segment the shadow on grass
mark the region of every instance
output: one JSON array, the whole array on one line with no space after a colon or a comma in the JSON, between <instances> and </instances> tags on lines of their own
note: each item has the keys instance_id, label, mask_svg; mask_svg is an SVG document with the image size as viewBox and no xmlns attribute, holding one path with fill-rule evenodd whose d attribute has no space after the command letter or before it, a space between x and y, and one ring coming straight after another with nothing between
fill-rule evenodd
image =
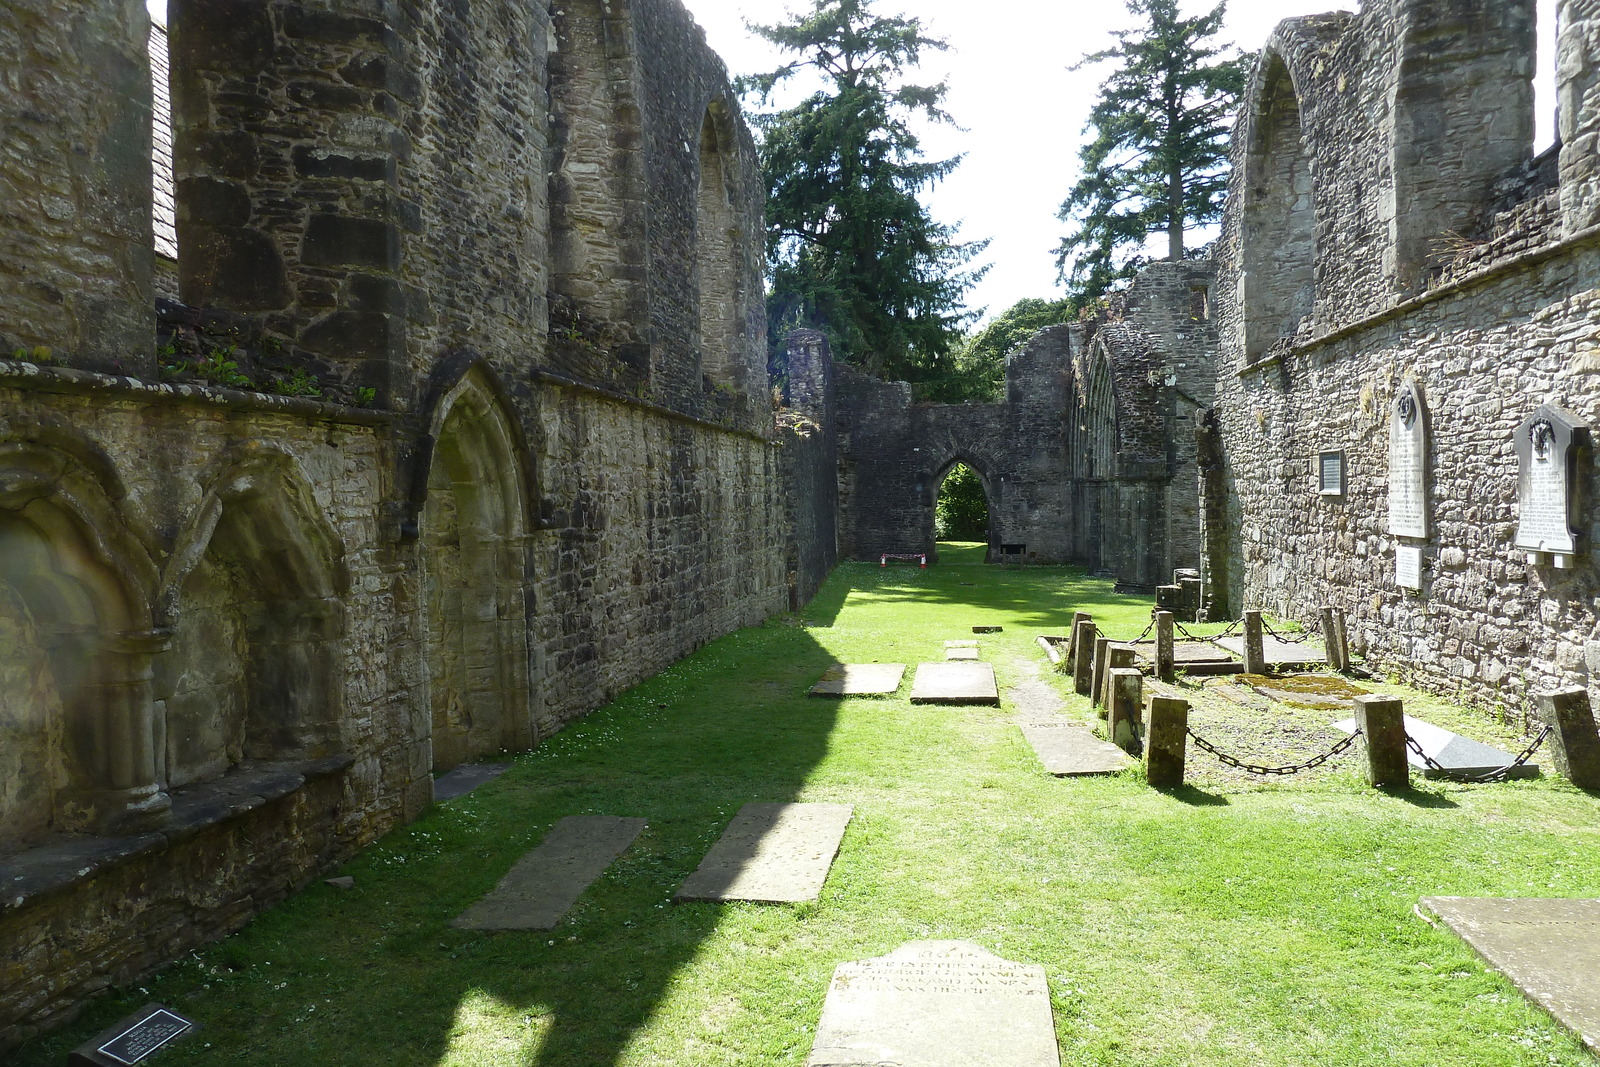
<instances>
[{"instance_id":1,"label":"shadow on grass","mask_svg":"<svg viewBox=\"0 0 1600 1067\"><path fill-rule=\"evenodd\" d=\"M1378 790L1386 795L1416 807L1431 809L1454 809L1460 806L1457 802L1438 794L1416 789L1408 785L1404 787L1386 787Z\"/></svg>"},{"instance_id":2,"label":"shadow on grass","mask_svg":"<svg viewBox=\"0 0 1600 1067\"><path fill-rule=\"evenodd\" d=\"M1206 791L1192 785L1186 784L1179 787L1158 791L1184 804L1196 807L1227 806L1231 803L1226 796Z\"/></svg>"}]
</instances>

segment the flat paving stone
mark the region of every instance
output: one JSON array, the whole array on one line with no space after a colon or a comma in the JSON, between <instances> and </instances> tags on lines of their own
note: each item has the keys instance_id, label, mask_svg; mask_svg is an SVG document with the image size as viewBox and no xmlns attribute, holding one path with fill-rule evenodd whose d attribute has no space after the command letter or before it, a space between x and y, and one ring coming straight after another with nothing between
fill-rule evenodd
<instances>
[{"instance_id":1,"label":"flat paving stone","mask_svg":"<svg viewBox=\"0 0 1600 1067\"><path fill-rule=\"evenodd\" d=\"M833 975L806 1067L1060 1067L1044 967L1005 960L972 943L957 941L927 941L907 943L886 956L839 964Z\"/></svg>"},{"instance_id":2,"label":"flat paving stone","mask_svg":"<svg viewBox=\"0 0 1600 1067\"><path fill-rule=\"evenodd\" d=\"M1263 655L1266 666L1297 666L1324 662L1325 656L1323 649L1306 643L1281 640L1269 634L1263 634ZM1242 658L1244 650L1244 635L1215 638L1213 643L1227 650L1234 656Z\"/></svg>"},{"instance_id":3,"label":"flat paving stone","mask_svg":"<svg viewBox=\"0 0 1600 1067\"><path fill-rule=\"evenodd\" d=\"M1092 776L1114 774L1132 765L1136 762L1116 745L1095 736L1089 727L1065 720L1020 722L1018 726L1048 773L1062 777Z\"/></svg>"},{"instance_id":4,"label":"flat paving stone","mask_svg":"<svg viewBox=\"0 0 1600 1067\"><path fill-rule=\"evenodd\" d=\"M474 930L546 930L554 927L582 894L637 837L646 825L646 819L602 816L567 816L554 825L537 847L523 856L492 891L451 923L454 928Z\"/></svg>"},{"instance_id":5,"label":"flat paving stone","mask_svg":"<svg viewBox=\"0 0 1600 1067\"><path fill-rule=\"evenodd\" d=\"M999 696L992 665L981 662L920 663L914 677L910 701L914 703L928 703L954 705L999 705Z\"/></svg>"},{"instance_id":6,"label":"flat paving stone","mask_svg":"<svg viewBox=\"0 0 1600 1067\"><path fill-rule=\"evenodd\" d=\"M1587 899L1426 897L1420 901L1422 908L1433 913L1469 944L1482 958L1564 1025L1575 1031L1588 1047L1600 1052L1600 900Z\"/></svg>"},{"instance_id":7,"label":"flat paving stone","mask_svg":"<svg viewBox=\"0 0 1600 1067\"><path fill-rule=\"evenodd\" d=\"M781 903L817 900L854 809L850 805L830 803L751 803L745 805L675 895L678 901L745 901Z\"/></svg>"},{"instance_id":8,"label":"flat paving stone","mask_svg":"<svg viewBox=\"0 0 1600 1067\"><path fill-rule=\"evenodd\" d=\"M1468 738L1428 722L1405 715L1403 719L1405 730L1434 761L1448 770L1466 774L1484 774L1510 765L1514 758L1513 754ZM1537 778L1542 772L1537 763L1530 762L1510 771L1507 778ZM1409 764L1422 770L1425 776L1436 776L1438 772L1430 770L1422 758L1407 745L1407 756ZM1354 718L1332 723L1333 727L1349 734L1355 731Z\"/></svg>"},{"instance_id":9,"label":"flat paving stone","mask_svg":"<svg viewBox=\"0 0 1600 1067\"><path fill-rule=\"evenodd\" d=\"M945 661L979 661L980 655L978 648L946 648Z\"/></svg>"},{"instance_id":10,"label":"flat paving stone","mask_svg":"<svg viewBox=\"0 0 1600 1067\"><path fill-rule=\"evenodd\" d=\"M494 780L511 768L511 763L476 763L460 765L434 780L434 802L447 801L466 794L487 783Z\"/></svg>"},{"instance_id":11,"label":"flat paving stone","mask_svg":"<svg viewBox=\"0 0 1600 1067\"><path fill-rule=\"evenodd\" d=\"M811 696L883 695L895 693L901 684L907 665L900 663L837 665L829 669L809 691Z\"/></svg>"}]
</instances>

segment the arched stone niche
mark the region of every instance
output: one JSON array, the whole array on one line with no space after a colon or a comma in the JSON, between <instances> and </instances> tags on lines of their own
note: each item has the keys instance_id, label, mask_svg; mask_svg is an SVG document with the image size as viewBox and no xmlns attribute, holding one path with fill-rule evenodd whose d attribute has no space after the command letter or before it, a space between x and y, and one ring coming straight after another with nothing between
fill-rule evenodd
<instances>
[{"instance_id":1,"label":"arched stone niche","mask_svg":"<svg viewBox=\"0 0 1600 1067\"><path fill-rule=\"evenodd\" d=\"M529 749L535 740L531 708L528 631L525 601L528 520L526 478L510 419L485 375L475 368L439 404L426 497L420 523L434 771L441 771L507 750Z\"/></svg>"},{"instance_id":2,"label":"arched stone niche","mask_svg":"<svg viewBox=\"0 0 1600 1067\"><path fill-rule=\"evenodd\" d=\"M174 788L214 779L245 763L318 758L342 750L345 637L343 598L349 587L340 540L324 521L306 480L290 456L270 450L250 450L220 470L178 548L164 586L163 601L173 632L171 650L155 661L156 737L161 779Z\"/></svg>"},{"instance_id":3,"label":"arched stone niche","mask_svg":"<svg viewBox=\"0 0 1600 1067\"><path fill-rule=\"evenodd\" d=\"M52 832L109 832L139 829L158 823L171 804L158 783L151 736L150 659L164 643L164 634L152 630L147 591L154 587L154 570L147 551L122 523L115 502L122 493L91 458L34 442L0 442L0 650L0 815L0 849L23 848Z\"/></svg>"},{"instance_id":4,"label":"arched stone niche","mask_svg":"<svg viewBox=\"0 0 1600 1067\"><path fill-rule=\"evenodd\" d=\"M1300 99L1287 65L1275 52L1264 55L1252 98L1254 109L1248 131L1240 241L1242 257L1240 285L1244 316L1244 349L1247 363L1262 359L1281 339L1293 338L1313 313L1315 305L1316 211L1312 161L1302 128Z\"/></svg>"},{"instance_id":5,"label":"arched stone niche","mask_svg":"<svg viewBox=\"0 0 1600 1067\"><path fill-rule=\"evenodd\" d=\"M743 352L745 340L741 335L738 250L741 242L729 187L733 147L727 128L731 120L726 104L718 101L708 106L702 125L696 223L695 266L698 301L698 328L697 347L704 384L711 388L723 387L743 392L749 389Z\"/></svg>"}]
</instances>

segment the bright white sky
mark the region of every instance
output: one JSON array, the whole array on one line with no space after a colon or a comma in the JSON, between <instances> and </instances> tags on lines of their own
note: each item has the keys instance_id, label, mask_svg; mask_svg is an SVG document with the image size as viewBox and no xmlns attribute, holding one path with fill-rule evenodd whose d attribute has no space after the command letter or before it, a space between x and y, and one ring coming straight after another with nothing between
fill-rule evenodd
<instances>
[{"instance_id":1,"label":"bright white sky","mask_svg":"<svg viewBox=\"0 0 1600 1067\"><path fill-rule=\"evenodd\" d=\"M960 224L963 239L992 239L981 261L990 264L989 273L969 295L969 305L994 316L1021 298L1060 296L1053 251L1065 229L1054 214L1076 179L1083 128L1105 70L1067 70L1080 56L1110 46L1110 31L1130 25L1130 17L1118 0L877 0L881 13L918 15L931 35L949 40L953 50L928 57L917 82L949 81L947 109L963 129L936 126L923 132L928 158L967 157L959 169L926 197L938 220ZM744 30L744 21L782 22L786 11L809 7L809 0L684 0L733 75L773 69L785 60ZM1354 0L1231 0L1224 34L1243 49L1259 49L1277 22L1288 17L1354 6ZM1539 150L1552 140L1554 0L1538 0L1540 49L1536 78ZM166 0L146 0L153 16L164 22ZM1185 0L1185 12L1207 10L1214 0Z\"/></svg>"}]
</instances>

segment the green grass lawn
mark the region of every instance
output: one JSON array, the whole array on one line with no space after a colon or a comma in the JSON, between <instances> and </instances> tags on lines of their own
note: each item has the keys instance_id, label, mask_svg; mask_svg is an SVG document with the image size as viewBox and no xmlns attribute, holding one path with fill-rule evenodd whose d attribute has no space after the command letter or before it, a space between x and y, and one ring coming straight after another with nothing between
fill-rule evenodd
<instances>
[{"instance_id":1,"label":"green grass lawn","mask_svg":"<svg viewBox=\"0 0 1600 1067\"><path fill-rule=\"evenodd\" d=\"M1046 969L1064 1065L1594 1065L1595 1059L1452 936L1415 917L1421 895L1600 896L1596 799L1552 778L1485 787L1426 782L1394 796L1363 788L1354 765L1286 781L1206 782L1168 795L1149 790L1136 775L1062 781L1043 774L1006 708L931 708L897 697L827 701L803 695L831 662L929 661L978 622L1006 627L980 639L1003 684L1040 677L1067 694L1033 642L1039 632L1064 633L1073 609L1089 610L1113 637L1142 631L1151 603L1065 569L844 564L805 613L726 636L555 737L499 780L387 837L341 870L357 881L347 894L318 884L233 937L95 1005L72 1030L22 1050L18 1065L60 1064L66 1049L140 1004L156 999L204 1023L204 1031L158 1058L160 1064L500 1065L702 1067L804 1063L833 967L923 938L964 939ZM670 904L671 894L746 801L846 801L856 812L820 901L797 906ZM554 932L483 935L448 927L560 818L585 813L647 817L650 826ZM1067 715L1092 717L1082 699L1067 696ZM1429 707L1470 725L1473 716L1432 702Z\"/></svg>"}]
</instances>

